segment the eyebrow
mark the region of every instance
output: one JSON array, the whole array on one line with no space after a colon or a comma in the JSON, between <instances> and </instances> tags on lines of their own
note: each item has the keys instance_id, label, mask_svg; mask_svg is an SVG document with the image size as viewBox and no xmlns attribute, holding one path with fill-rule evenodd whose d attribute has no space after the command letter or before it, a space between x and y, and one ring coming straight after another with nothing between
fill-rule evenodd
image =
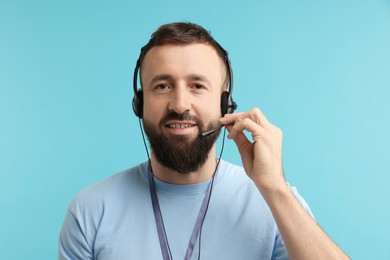
<instances>
[{"instance_id":1,"label":"eyebrow","mask_svg":"<svg viewBox=\"0 0 390 260\"><path fill-rule=\"evenodd\" d=\"M154 77L153 77L149 84L149 85L153 85L158 81L172 81L173 79L173 77L171 75L167 74L160 74L162 75L158 75Z\"/></svg>"},{"instance_id":2,"label":"eyebrow","mask_svg":"<svg viewBox=\"0 0 390 260\"><path fill-rule=\"evenodd\" d=\"M204 82L208 85L210 86L211 84L209 80L205 76L197 74L190 74L185 78L192 80Z\"/></svg>"},{"instance_id":3,"label":"eyebrow","mask_svg":"<svg viewBox=\"0 0 390 260\"><path fill-rule=\"evenodd\" d=\"M168 74L162 74L154 76L150 82L150 85L152 85L159 81L173 81L174 79L174 77ZM208 85L210 86L211 85L210 82L205 76L192 73L194 74L190 74L185 77L186 80L199 81L204 82Z\"/></svg>"}]
</instances>

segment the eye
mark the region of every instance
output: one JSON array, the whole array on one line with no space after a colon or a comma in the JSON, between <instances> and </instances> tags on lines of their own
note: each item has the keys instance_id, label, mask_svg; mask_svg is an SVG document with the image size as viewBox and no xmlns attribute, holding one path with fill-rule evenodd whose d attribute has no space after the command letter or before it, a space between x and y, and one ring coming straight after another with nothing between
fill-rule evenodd
<instances>
[{"instance_id":1,"label":"eye","mask_svg":"<svg viewBox=\"0 0 390 260\"><path fill-rule=\"evenodd\" d=\"M155 87L158 89L163 89L167 88L167 84L160 84Z\"/></svg>"},{"instance_id":2,"label":"eye","mask_svg":"<svg viewBox=\"0 0 390 260\"><path fill-rule=\"evenodd\" d=\"M169 89L169 85L164 83L163 83L156 85L154 88L155 90L160 91L164 91L168 89Z\"/></svg>"},{"instance_id":3,"label":"eye","mask_svg":"<svg viewBox=\"0 0 390 260\"><path fill-rule=\"evenodd\" d=\"M207 88L203 85L198 83L194 83L192 86L192 88L193 88L197 90L201 90Z\"/></svg>"}]
</instances>

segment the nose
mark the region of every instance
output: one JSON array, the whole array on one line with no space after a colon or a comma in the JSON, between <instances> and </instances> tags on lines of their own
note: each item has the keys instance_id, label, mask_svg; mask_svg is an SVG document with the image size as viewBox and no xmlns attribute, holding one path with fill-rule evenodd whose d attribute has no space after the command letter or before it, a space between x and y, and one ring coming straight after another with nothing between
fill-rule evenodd
<instances>
[{"instance_id":1,"label":"nose","mask_svg":"<svg viewBox=\"0 0 390 260\"><path fill-rule=\"evenodd\" d=\"M170 98L169 107L168 106L169 111L179 113L177 114L182 114L185 112L189 112L191 108L191 105L190 96L187 90L184 86L179 86L174 89Z\"/></svg>"}]
</instances>

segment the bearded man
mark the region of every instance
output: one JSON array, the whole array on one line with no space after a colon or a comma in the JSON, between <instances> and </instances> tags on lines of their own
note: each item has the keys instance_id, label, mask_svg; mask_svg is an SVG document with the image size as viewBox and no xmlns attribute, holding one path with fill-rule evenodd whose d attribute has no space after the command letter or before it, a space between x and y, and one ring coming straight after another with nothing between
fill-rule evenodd
<instances>
[{"instance_id":1,"label":"bearded man","mask_svg":"<svg viewBox=\"0 0 390 260\"><path fill-rule=\"evenodd\" d=\"M329 238L315 222L308 206L295 189L286 183L282 167L282 131L271 123L257 107L247 112L233 113L236 106L232 97L233 77L227 53L203 27L190 23L172 23L161 26L142 49L134 74L134 90L133 109L143 126L150 145L150 157L147 161L127 170L114 175L80 192L71 202L61 231L59 245L59 259L247 259L348 259L341 249ZM236 166L216 156L216 142L222 125L229 131L228 138L234 140L240 153L243 167ZM137 88L138 74L141 82L141 89ZM246 137L245 132L251 133L251 141Z\"/></svg>"}]
</instances>

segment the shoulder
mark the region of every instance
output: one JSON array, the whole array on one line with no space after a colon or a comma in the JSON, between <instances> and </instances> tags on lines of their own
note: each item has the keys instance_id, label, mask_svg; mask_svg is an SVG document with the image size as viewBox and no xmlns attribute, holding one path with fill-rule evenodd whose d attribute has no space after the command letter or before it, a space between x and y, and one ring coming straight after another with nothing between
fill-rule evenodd
<instances>
[{"instance_id":1,"label":"shoulder","mask_svg":"<svg viewBox=\"0 0 390 260\"><path fill-rule=\"evenodd\" d=\"M268 208L264 199L261 193L254 183L247 175L243 167L230 163L226 161L221 161L220 169L218 174L220 174L217 178L217 183L216 187L220 186L220 188L226 197L229 193L236 200L241 197L246 203L249 201L254 201L255 204L259 204L263 207ZM304 199L299 193L296 187L292 186L288 183L289 187L296 198L300 203L313 218L314 217L310 210L309 206Z\"/></svg>"},{"instance_id":2,"label":"shoulder","mask_svg":"<svg viewBox=\"0 0 390 260\"><path fill-rule=\"evenodd\" d=\"M226 161L221 161L220 168L218 172L217 179L215 187L216 193L220 192L222 196L226 197L230 197L231 200L240 204L247 205L249 201L253 201L257 206L266 207L265 202L259 191L254 183L247 175L243 168L243 167L236 165ZM243 203L244 200L247 203Z\"/></svg>"},{"instance_id":3,"label":"shoulder","mask_svg":"<svg viewBox=\"0 0 390 260\"><path fill-rule=\"evenodd\" d=\"M221 163L220 168L218 174L217 181L219 181L225 185L226 184L230 183L238 187L243 186L241 185L247 186L254 189L258 192L258 189L254 183L248 176L242 166L239 166L226 161L221 160ZM287 183L291 190L291 191L295 196L299 202L305 206L307 204L299 193L297 188Z\"/></svg>"},{"instance_id":4,"label":"shoulder","mask_svg":"<svg viewBox=\"0 0 390 260\"><path fill-rule=\"evenodd\" d=\"M247 185L251 186L254 185L252 181L247 175L244 170L242 166L239 166L229 162L222 160L221 159L220 167L218 171L217 182L222 182L220 183L224 185L231 184L235 186L239 187L243 185Z\"/></svg>"},{"instance_id":5,"label":"shoulder","mask_svg":"<svg viewBox=\"0 0 390 260\"><path fill-rule=\"evenodd\" d=\"M131 194L137 193L145 187L147 187L147 180L146 176L147 164L143 163L129 169L122 171L111 176L90 186L85 188L76 194L69 206L69 210L77 216L80 211L89 210L94 211L104 206L104 204L111 203L121 198L122 200Z\"/></svg>"}]
</instances>

